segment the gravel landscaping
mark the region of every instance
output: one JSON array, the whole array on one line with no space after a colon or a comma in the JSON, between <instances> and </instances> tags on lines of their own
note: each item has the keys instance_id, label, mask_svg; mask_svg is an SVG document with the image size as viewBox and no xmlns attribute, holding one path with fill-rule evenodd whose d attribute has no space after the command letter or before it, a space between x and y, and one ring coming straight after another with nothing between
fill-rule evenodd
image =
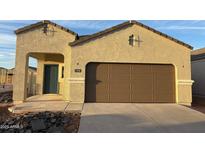
<instances>
[{"instance_id":1,"label":"gravel landscaping","mask_svg":"<svg viewBox=\"0 0 205 154\"><path fill-rule=\"evenodd\" d=\"M8 107L11 107L12 105L11 103L10 105L6 104L0 103L0 124L3 122L8 118L13 116L13 114L12 114L8 111Z\"/></svg>"},{"instance_id":2,"label":"gravel landscaping","mask_svg":"<svg viewBox=\"0 0 205 154\"><path fill-rule=\"evenodd\" d=\"M12 92L8 91L10 92L1 92L0 97L0 133L74 133L78 132L80 120L80 115L82 115L78 112L69 113L57 112L40 112L20 114L14 114L8 111L9 107L13 106L12 101Z\"/></svg>"},{"instance_id":3,"label":"gravel landscaping","mask_svg":"<svg viewBox=\"0 0 205 154\"><path fill-rule=\"evenodd\" d=\"M11 103L13 101L12 98L13 92L11 91L4 91L6 92L1 92L0 95L0 104L3 103Z\"/></svg>"},{"instance_id":4,"label":"gravel landscaping","mask_svg":"<svg viewBox=\"0 0 205 154\"><path fill-rule=\"evenodd\" d=\"M0 133L77 133L78 131L80 120L80 113L78 112L71 113L55 112L40 112L36 113L16 114L12 114L7 110L8 106L4 105L0 105Z\"/></svg>"}]
</instances>

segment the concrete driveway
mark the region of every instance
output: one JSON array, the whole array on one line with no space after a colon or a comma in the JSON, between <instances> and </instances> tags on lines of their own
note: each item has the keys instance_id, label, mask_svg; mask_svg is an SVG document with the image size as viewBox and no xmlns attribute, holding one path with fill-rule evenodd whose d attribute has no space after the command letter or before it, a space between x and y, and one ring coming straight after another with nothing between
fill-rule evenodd
<instances>
[{"instance_id":1,"label":"concrete driveway","mask_svg":"<svg viewBox=\"0 0 205 154\"><path fill-rule=\"evenodd\" d=\"M205 132L205 114L194 110L187 107L175 104L142 104L108 103L88 103L84 105L82 113L80 124L79 132L82 133L86 132L95 133L133 133L137 132L142 133L166 133L171 132L180 133Z\"/></svg>"}]
</instances>

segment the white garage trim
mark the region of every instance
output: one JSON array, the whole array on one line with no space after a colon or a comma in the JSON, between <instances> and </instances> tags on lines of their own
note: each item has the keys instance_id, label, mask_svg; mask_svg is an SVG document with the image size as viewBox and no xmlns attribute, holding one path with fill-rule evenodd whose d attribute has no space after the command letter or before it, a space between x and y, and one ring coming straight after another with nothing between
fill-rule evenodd
<instances>
[{"instance_id":1,"label":"white garage trim","mask_svg":"<svg viewBox=\"0 0 205 154\"><path fill-rule=\"evenodd\" d=\"M195 82L192 80L178 80L178 82L177 80L178 84L187 85L191 85Z\"/></svg>"}]
</instances>

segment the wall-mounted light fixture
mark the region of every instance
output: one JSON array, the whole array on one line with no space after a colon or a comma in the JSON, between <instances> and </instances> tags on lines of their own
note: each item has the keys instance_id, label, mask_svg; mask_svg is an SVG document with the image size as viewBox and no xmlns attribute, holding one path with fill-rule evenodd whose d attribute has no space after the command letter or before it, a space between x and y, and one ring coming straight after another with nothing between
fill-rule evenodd
<instances>
[{"instance_id":1,"label":"wall-mounted light fixture","mask_svg":"<svg viewBox=\"0 0 205 154\"><path fill-rule=\"evenodd\" d=\"M135 36L133 34L129 36L129 45L134 46L135 44Z\"/></svg>"},{"instance_id":2,"label":"wall-mounted light fixture","mask_svg":"<svg viewBox=\"0 0 205 154\"><path fill-rule=\"evenodd\" d=\"M137 39L135 39L135 36L133 34L129 36L129 45L134 46L135 46L135 42L139 43L138 44L138 47L140 47L140 43L144 42L140 39L139 34Z\"/></svg>"},{"instance_id":3,"label":"wall-mounted light fixture","mask_svg":"<svg viewBox=\"0 0 205 154\"><path fill-rule=\"evenodd\" d=\"M43 29L43 33L50 36L54 36L54 33L58 31L55 31L53 26L48 26L48 24L44 24Z\"/></svg>"}]
</instances>

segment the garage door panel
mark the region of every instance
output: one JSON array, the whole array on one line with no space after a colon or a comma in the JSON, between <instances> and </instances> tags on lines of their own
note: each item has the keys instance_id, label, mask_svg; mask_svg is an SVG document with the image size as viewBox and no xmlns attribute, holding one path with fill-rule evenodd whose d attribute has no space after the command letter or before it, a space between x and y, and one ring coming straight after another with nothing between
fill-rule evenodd
<instances>
[{"instance_id":1,"label":"garage door panel","mask_svg":"<svg viewBox=\"0 0 205 154\"><path fill-rule=\"evenodd\" d=\"M125 82L129 80L130 80L130 65L126 64L109 64L109 78L111 85L113 81L114 82Z\"/></svg>"},{"instance_id":2,"label":"garage door panel","mask_svg":"<svg viewBox=\"0 0 205 154\"><path fill-rule=\"evenodd\" d=\"M109 90L111 91L109 93L110 97L110 102L130 102L130 85L125 83L123 84L112 83L110 86Z\"/></svg>"},{"instance_id":3,"label":"garage door panel","mask_svg":"<svg viewBox=\"0 0 205 154\"><path fill-rule=\"evenodd\" d=\"M132 89L132 95L131 102L140 102L138 103L143 102L141 103L146 102L153 102L153 97L152 90L148 91L136 89Z\"/></svg>"},{"instance_id":4,"label":"garage door panel","mask_svg":"<svg viewBox=\"0 0 205 154\"><path fill-rule=\"evenodd\" d=\"M101 81L106 82L108 81L108 65L98 64L96 66L96 78L97 80L103 82Z\"/></svg>"},{"instance_id":5,"label":"garage door panel","mask_svg":"<svg viewBox=\"0 0 205 154\"><path fill-rule=\"evenodd\" d=\"M108 95L108 88L107 84L102 83L104 84L97 83L99 84L90 84L87 89L89 88L90 89L86 91L86 102L106 102L110 101L108 99L109 96Z\"/></svg>"},{"instance_id":6,"label":"garage door panel","mask_svg":"<svg viewBox=\"0 0 205 154\"><path fill-rule=\"evenodd\" d=\"M130 102L130 83L129 85L130 77L130 65L128 64L109 64L109 96L110 102Z\"/></svg>"},{"instance_id":7,"label":"garage door panel","mask_svg":"<svg viewBox=\"0 0 205 154\"><path fill-rule=\"evenodd\" d=\"M153 66L154 78L154 97L155 102L159 102L168 103L175 102L175 95L174 91L175 87L174 73L174 69L172 65L155 65Z\"/></svg>"},{"instance_id":8,"label":"garage door panel","mask_svg":"<svg viewBox=\"0 0 205 154\"><path fill-rule=\"evenodd\" d=\"M95 64L91 64L93 63L89 64L88 63L86 74L86 90L85 94L86 102L106 102L110 101L108 99L108 67L107 65Z\"/></svg>"},{"instance_id":9,"label":"garage door panel","mask_svg":"<svg viewBox=\"0 0 205 154\"><path fill-rule=\"evenodd\" d=\"M90 65L88 65L86 73L86 102L101 102L105 103L106 102L111 103L118 102L136 102L141 103L139 102L161 103L159 102L168 103L175 102L175 81L174 68L172 65L138 64L117 64L93 63Z\"/></svg>"},{"instance_id":10,"label":"garage door panel","mask_svg":"<svg viewBox=\"0 0 205 154\"><path fill-rule=\"evenodd\" d=\"M151 70L151 66L149 65L137 64L133 64L131 67L131 101L134 102L152 102L153 100L152 83Z\"/></svg>"},{"instance_id":11,"label":"garage door panel","mask_svg":"<svg viewBox=\"0 0 205 154\"><path fill-rule=\"evenodd\" d=\"M165 93L159 92L161 93L157 93L155 98L155 102L160 103L174 103L173 97L172 97L170 93Z\"/></svg>"},{"instance_id":12,"label":"garage door panel","mask_svg":"<svg viewBox=\"0 0 205 154\"><path fill-rule=\"evenodd\" d=\"M133 83L131 87L132 87L132 99L131 97L132 102L153 102L153 90L152 83L147 82L146 84L142 84L143 80L142 82L139 82Z\"/></svg>"},{"instance_id":13,"label":"garage door panel","mask_svg":"<svg viewBox=\"0 0 205 154\"><path fill-rule=\"evenodd\" d=\"M141 76L145 75L149 75L151 71L151 65L143 64L132 64L131 67L132 71L132 75L141 75Z\"/></svg>"},{"instance_id":14,"label":"garage door panel","mask_svg":"<svg viewBox=\"0 0 205 154\"><path fill-rule=\"evenodd\" d=\"M96 67L97 69L96 65L91 65L89 64L87 68L88 68L86 71L86 82L91 82L91 84L93 80L96 80Z\"/></svg>"},{"instance_id":15,"label":"garage door panel","mask_svg":"<svg viewBox=\"0 0 205 154\"><path fill-rule=\"evenodd\" d=\"M108 88L108 84L102 83L98 83L96 87L96 102L104 102L105 103L109 102Z\"/></svg>"},{"instance_id":16,"label":"garage door panel","mask_svg":"<svg viewBox=\"0 0 205 154\"><path fill-rule=\"evenodd\" d=\"M153 86L152 79L150 75L151 71L151 70L149 67L144 69L147 69L143 71L142 70L142 75L139 71L138 73L135 69L135 72L132 72L132 79L131 83L132 93L132 102L153 102ZM144 71L145 73L144 75L143 73Z\"/></svg>"},{"instance_id":17,"label":"garage door panel","mask_svg":"<svg viewBox=\"0 0 205 154\"><path fill-rule=\"evenodd\" d=\"M86 91L86 102L93 102L97 99L95 99L96 89L94 84L89 84L89 83L85 86L87 86ZM87 90L88 89L90 90Z\"/></svg>"}]
</instances>

